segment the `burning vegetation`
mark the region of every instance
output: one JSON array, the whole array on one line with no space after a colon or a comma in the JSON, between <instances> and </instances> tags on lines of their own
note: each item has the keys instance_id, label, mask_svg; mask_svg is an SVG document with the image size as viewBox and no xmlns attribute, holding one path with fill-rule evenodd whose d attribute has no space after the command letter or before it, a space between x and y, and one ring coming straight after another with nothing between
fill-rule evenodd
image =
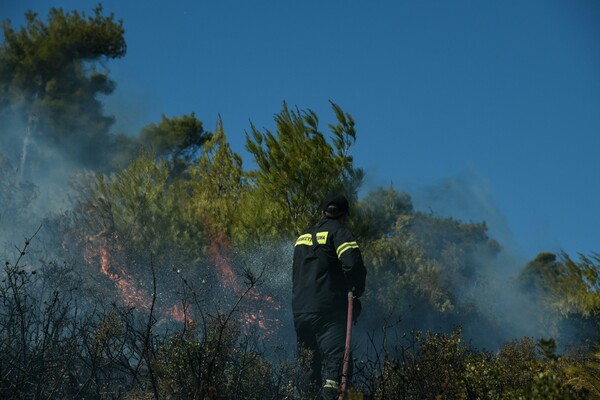
<instances>
[{"instance_id":1,"label":"burning vegetation","mask_svg":"<svg viewBox=\"0 0 600 400\"><path fill-rule=\"evenodd\" d=\"M596 253L574 260L566 254L541 254L523 267L503 254L502 244L489 237L485 223L469 223L415 211L410 195L390 188L378 188L358 198L364 172L355 166L350 151L357 135L353 117L331 102L334 122L324 131L315 112L284 107L275 116L275 131L260 131L251 125L246 145L256 170L246 170L227 142L222 120L208 133L193 113L147 125L138 135L113 135L110 131L112 118L104 115L96 94L110 94L115 86L98 62L125 56L123 25L98 7L92 17L52 9L46 23L32 13L23 31L4 24L4 43L0 50L0 108L12 113L0 113L1 148L14 150L0 155L0 235L4 265L0 287L0 398L173 399L293 399L296 395L295 381L303 362L295 361L290 309L291 252L296 234L319 219L319 201L332 191L344 192L353 204L352 225L368 268L367 290L363 298L363 313L355 329L354 376L350 398L400 399L479 398L578 399L600 397L598 335L600 257ZM34 236L20 244L19 238Z\"/></svg>"}]
</instances>

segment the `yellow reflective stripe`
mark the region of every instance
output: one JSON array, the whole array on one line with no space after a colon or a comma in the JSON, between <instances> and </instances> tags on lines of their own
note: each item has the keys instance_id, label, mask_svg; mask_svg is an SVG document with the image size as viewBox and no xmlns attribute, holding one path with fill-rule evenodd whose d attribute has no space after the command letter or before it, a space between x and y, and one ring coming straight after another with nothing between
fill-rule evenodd
<instances>
[{"instance_id":1,"label":"yellow reflective stripe","mask_svg":"<svg viewBox=\"0 0 600 400\"><path fill-rule=\"evenodd\" d=\"M326 388L337 388L338 386L338 382L335 382L337 381L327 379L323 387Z\"/></svg>"},{"instance_id":2,"label":"yellow reflective stripe","mask_svg":"<svg viewBox=\"0 0 600 400\"><path fill-rule=\"evenodd\" d=\"M316 235L317 243L320 244L326 244L328 235L328 232L326 231L322 232L318 232Z\"/></svg>"},{"instance_id":3,"label":"yellow reflective stripe","mask_svg":"<svg viewBox=\"0 0 600 400\"><path fill-rule=\"evenodd\" d=\"M343 253L349 249L356 248L358 248L358 246L357 242L353 241L354 242L346 242L338 246L337 250L336 250L338 258L340 258Z\"/></svg>"},{"instance_id":4,"label":"yellow reflective stripe","mask_svg":"<svg viewBox=\"0 0 600 400\"><path fill-rule=\"evenodd\" d=\"M301 235L297 240L295 244L295 246L302 245L306 245L311 246L313 243L311 234L303 234L305 235Z\"/></svg>"}]
</instances>

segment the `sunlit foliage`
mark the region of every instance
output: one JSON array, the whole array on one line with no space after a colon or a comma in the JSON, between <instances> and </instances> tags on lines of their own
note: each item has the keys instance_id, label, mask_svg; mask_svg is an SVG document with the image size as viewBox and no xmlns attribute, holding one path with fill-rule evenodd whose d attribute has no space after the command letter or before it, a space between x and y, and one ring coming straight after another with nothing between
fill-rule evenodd
<instances>
[{"instance_id":1,"label":"sunlit foliage","mask_svg":"<svg viewBox=\"0 0 600 400\"><path fill-rule=\"evenodd\" d=\"M320 204L324 197L333 192L343 192L353 199L362 178L362 171L353 167L353 159L348 150L357 137L352 116L344 113L338 105L332 104L338 123L330 125L330 134L326 134L320 129L318 116L311 110L292 110L284 103L282 111L275 115L276 132L267 131L261 133L255 126L251 125L251 135L247 135L247 149L251 154L259 168L251 174L254 179L256 196L269 201L274 209L275 219L271 225L282 235L297 234L319 218Z\"/></svg>"}]
</instances>

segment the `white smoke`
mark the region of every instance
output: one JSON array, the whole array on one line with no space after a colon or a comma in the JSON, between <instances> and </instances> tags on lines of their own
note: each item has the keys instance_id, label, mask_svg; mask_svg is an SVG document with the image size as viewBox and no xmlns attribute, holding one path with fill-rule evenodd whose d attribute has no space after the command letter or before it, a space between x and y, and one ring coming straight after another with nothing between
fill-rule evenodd
<instances>
[{"instance_id":1,"label":"white smoke","mask_svg":"<svg viewBox=\"0 0 600 400\"><path fill-rule=\"evenodd\" d=\"M517 276L529 260L520 250L507 219L495 201L489 180L472 170L468 170L460 174L444 179L438 184L422 188L413 194L415 209L444 218L450 217L468 223L486 223L488 238L498 241L500 245L500 252L492 258L487 254L475 255L479 266L476 279L460 283L460 287L453 287L452 291L457 297L455 301L474 307L482 319L478 321L469 319L461 321L460 316L456 319L462 325L465 336L476 345L495 348L502 346L506 341L526 336L535 338L550 337L557 334L555 326L550 321L557 316L545 315L537 302L533 293L524 293L518 285ZM564 343L569 342L570 338L564 336L558 339Z\"/></svg>"}]
</instances>

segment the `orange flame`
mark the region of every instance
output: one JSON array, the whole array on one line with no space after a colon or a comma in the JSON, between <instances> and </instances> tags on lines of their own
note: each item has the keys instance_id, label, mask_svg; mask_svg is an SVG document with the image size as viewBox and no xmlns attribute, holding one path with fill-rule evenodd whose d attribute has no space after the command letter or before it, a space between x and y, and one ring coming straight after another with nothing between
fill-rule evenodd
<instances>
[{"instance_id":1,"label":"orange flame","mask_svg":"<svg viewBox=\"0 0 600 400\"><path fill-rule=\"evenodd\" d=\"M229 252L229 246L222 233L221 235L213 235L208 252L212 260L220 273L219 277L223 286L239 286L236 281L236 276L230 263L228 258L224 255Z\"/></svg>"},{"instance_id":2,"label":"orange flame","mask_svg":"<svg viewBox=\"0 0 600 400\"><path fill-rule=\"evenodd\" d=\"M280 310L280 305L276 303L272 297L261 294L255 288L246 293L246 298L252 311L243 311L243 320L247 327L256 326L261 329L263 333L263 337L271 336L274 332L274 328L279 324L279 318L266 316ZM232 267L228 256L229 250L229 243L222 232L211 234L211 244L208 252L209 256L214 263L219 272L219 277L223 287L231 288L234 293L241 295L245 290L239 283Z\"/></svg>"},{"instance_id":3,"label":"orange flame","mask_svg":"<svg viewBox=\"0 0 600 400\"><path fill-rule=\"evenodd\" d=\"M189 315L189 304L175 304L169 309L168 314L175 320L187 324L192 321Z\"/></svg>"},{"instance_id":4,"label":"orange flame","mask_svg":"<svg viewBox=\"0 0 600 400\"><path fill-rule=\"evenodd\" d=\"M113 252L120 250L117 240L116 235L110 235L105 232L100 232L99 234L88 238L87 245L84 250L84 257L89 264L93 265L99 263L101 273L114 283L121 293L121 297L125 304L130 307L146 309L150 307L151 303L151 299L145 290L138 286L144 286L136 283L134 278L126 272L125 266L118 266L113 256Z\"/></svg>"},{"instance_id":5,"label":"orange flame","mask_svg":"<svg viewBox=\"0 0 600 400\"><path fill-rule=\"evenodd\" d=\"M120 263L122 248L115 233L109 233L104 231L87 238L87 244L84 249L84 257L90 265L99 265L101 273L114 283L124 303L130 307L141 309L148 309L152 303L151 297L144 285L136 281L133 276L128 273L126 266ZM246 295L246 302L249 310L243 312L242 320L249 328L256 325L263 333L263 338L272 335L279 324L279 319L271 316L280 310L280 305L270 296L264 295L252 288ZM210 236L211 240L208 252L208 256L219 272L218 277L223 288L228 288L237 294L242 295L246 289L239 282L229 259L229 243L223 232L216 232ZM164 314L173 320L186 324L193 323L190 313L189 304L175 304L163 310Z\"/></svg>"},{"instance_id":6,"label":"orange flame","mask_svg":"<svg viewBox=\"0 0 600 400\"><path fill-rule=\"evenodd\" d=\"M145 291L138 288L132 276L127 273L123 267L116 267L117 271L113 272L110 254L108 249L108 245L105 243L101 249L100 261L101 263L101 270L110 280L114 282L121 292L122 298L128 306L133 307L146 309L150 307L151 303L151 300Z\"/></svg>"}]
</instances>

